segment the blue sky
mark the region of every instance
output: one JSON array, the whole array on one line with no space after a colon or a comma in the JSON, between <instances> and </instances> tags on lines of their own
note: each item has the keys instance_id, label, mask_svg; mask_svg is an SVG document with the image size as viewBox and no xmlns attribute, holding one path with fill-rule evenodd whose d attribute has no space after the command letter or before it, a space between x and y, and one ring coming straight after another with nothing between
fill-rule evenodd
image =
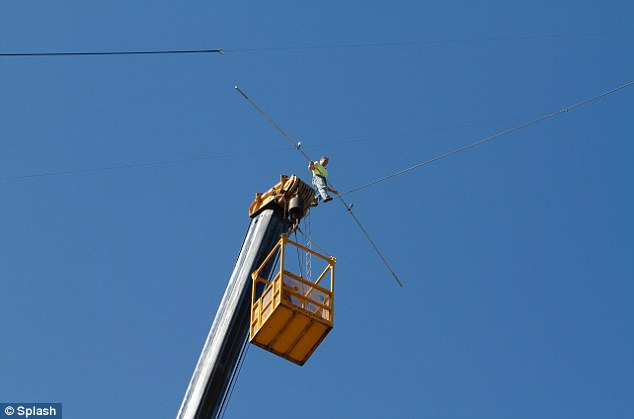
<instances>
[{"instance_id":1,"label":"blue sky","mask_svg":"<svg viewBox=\"0 0 634 419\"><path fill-rule=\"evenodd\" d=\"M249 224L247 209L256 192L270 188L283 173L308 177L304 160L233 88L239 85L312 156L329 155L332 183L343 192L633 81L634 3L625 1L350 1L30 2L7 0L0 3L0 52L121 51L222 48L226 54L86 57L0 57L0 373L0 401L62 402L68 418L170 418L176 415ZM321 206L312 215L313 239L337 258L335 328L306 365L300 368L255 347L249 349L224 417L297 418L621 418L634 416L633 303L634 198L633 86L564 114L347 196L358 216L405 285L399 288L347 213L336 203Z\"/></svg>"}]
</instances>

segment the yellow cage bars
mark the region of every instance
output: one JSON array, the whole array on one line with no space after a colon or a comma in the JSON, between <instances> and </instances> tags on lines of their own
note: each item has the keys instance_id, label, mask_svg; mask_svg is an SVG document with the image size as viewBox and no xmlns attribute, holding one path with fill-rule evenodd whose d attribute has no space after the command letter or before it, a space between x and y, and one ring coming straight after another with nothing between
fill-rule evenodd
<instances>
[{"instance_id":1,"label":"yellow cage bars","mask_svg":"<svg viewBox=\"0 0 634 419\"><path fill-rule=\"evenodd\" d=\"M333 257L327 257L292 241L283 234L280 240L261 265L252 275L252 302L250 332L250 342L262 348L299 365L303 365L323 340L333 327L334 305L334 266L337 260ZM326 263L326 267L314 282L301 277L288 270L290 264L286 263L287 247L289 245L309 253ZM279 250L279 270L272 281L268 281L259 275L267 264L274 262L274 258ZM256 300L256 290L261 282L265 287L261 296Z\"/></svg>"}]
</instances>

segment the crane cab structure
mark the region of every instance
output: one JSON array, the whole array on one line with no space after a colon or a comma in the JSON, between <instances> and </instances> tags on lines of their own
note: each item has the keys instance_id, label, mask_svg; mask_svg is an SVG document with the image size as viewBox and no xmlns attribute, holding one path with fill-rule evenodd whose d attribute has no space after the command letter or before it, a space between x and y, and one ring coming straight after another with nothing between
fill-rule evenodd
<instances>
[{"instance_id":1,"label":"crane cab structure","mask_svg":"<svg viewBox=\"0 0 634 419\"><path fill-rule=\"evenodd\" d=\"M337 259L322 255L289 239L282 234L279 241L261 265L252 275L252 296L250 334L251 343L294 363L301 366L305 363L334 326L334 267ZM307 252L318 260L317 266L325 266L314 282L292 272L290 259L296 256L296 251ZM279 256L279 270L275 272L272 280L268 280L260 274L268 267L275 264ZM257 291L263 288L261 294Z\"/></svg>"}]
</instances>

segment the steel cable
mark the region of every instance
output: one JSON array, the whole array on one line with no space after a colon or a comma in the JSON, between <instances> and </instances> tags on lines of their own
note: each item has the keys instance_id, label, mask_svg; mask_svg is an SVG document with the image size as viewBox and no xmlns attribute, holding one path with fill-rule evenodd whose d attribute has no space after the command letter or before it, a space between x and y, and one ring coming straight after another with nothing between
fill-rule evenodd
<instances>
[{"instance_id":1,"label":"steel cable","mask_svg":"<svg viewBox=\"0 0 634 419\"><path fill-rule=\"evenodd\" d=\"M400 175L415 169L422 167L431 163L451 156L502 136L530 126L546 120L584 105L603 97L609 95L632 85L634 85L634 81L626 84L573 105L569 106L558 111L541 117L531 121L475 142L436 157L387 176L350 190L340 195L346 195L366 188Z\"/></svg>"}]
</instances>

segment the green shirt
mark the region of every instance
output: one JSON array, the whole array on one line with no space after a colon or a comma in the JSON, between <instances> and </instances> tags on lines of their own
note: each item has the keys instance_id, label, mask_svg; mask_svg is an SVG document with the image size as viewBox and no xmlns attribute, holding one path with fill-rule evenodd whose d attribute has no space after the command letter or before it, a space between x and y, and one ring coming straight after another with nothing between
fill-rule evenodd
<instances>
[{"instance_id":1,"label":"green shirt","mask_svg":"<svg viewBox=\"0 0 634 419\"><path fill-rule=\"evenodd\" d=\"M328 173L326 169L321 164L317 162L313 162L314 169L312 170L311 170L314 175L317 175L327 178Z\"/></svg>"}]
</instances>

